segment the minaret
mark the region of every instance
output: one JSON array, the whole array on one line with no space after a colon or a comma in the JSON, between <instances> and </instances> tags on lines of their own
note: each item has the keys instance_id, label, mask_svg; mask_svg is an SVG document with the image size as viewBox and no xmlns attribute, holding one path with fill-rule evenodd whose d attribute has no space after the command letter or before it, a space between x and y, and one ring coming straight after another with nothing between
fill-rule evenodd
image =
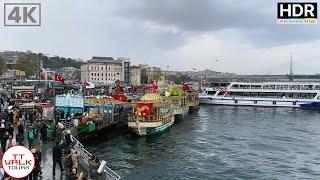
<instances>
[{"instance_id":1,"label":"minaret","mask_svg":"<svg viewBox=\"0 0 320 180\"><path fill-rule=\"evenodd\" d=\"M292 53L291 51L290 62L290 69L289 80L290 82L293 81L293 62L292 57Z\"/></svg>"}]
</instances>

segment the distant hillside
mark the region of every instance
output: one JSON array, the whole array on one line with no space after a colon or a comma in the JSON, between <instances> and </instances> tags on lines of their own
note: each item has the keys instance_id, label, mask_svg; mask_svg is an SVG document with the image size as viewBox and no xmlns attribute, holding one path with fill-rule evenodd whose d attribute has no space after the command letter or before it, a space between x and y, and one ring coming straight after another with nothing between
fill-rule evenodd
<instances>
[{"instance_id":1,"label":"distant hillside","mask_svg":"<svg viewBox=\"0 0 320 180\"><path fill-rule=\"evenodd\" d=\"M61 57L58 56L54 57L50 57L44 56L42 57L43 63L44 68L57 69L64 67L74 67L80 69L80 66L85 62L74 59Z\"/></svg>"}]
</instances>

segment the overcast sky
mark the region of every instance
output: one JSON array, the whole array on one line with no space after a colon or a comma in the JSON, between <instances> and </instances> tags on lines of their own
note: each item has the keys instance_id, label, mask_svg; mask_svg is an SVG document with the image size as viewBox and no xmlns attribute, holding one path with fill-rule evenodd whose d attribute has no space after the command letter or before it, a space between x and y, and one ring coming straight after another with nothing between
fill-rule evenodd
<instances>
[{"instance_id":1,"label":"overcast sky","mask_svg":"<svg viewBox=\"0 0 320 180\"><path fill-rule=\"evenodd\" d=\"M316 25L277 25L276 20L276 7L278 1L272 0L140 0L41 0L42 10L42 27L3 27L3 18L0 18L0 50L29 50L67 57L89 59L94 56L131 57L133 64L145 63L155 66L164 67L169 66L169 70L190 70L194 68L201 70L208 68L217 71L247 74L285 74L289 72L290 52L293 51L294 69L295 73L320 73L320 23ZM0 2L2 7L5 0Z\"/></svg>"}]
</instances>

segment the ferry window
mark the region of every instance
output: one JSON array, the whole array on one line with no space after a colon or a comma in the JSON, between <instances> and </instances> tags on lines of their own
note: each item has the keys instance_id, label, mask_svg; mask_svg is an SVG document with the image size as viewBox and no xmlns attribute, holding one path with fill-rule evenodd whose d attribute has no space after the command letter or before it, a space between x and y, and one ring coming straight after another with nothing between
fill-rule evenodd
<instances>
[{"instance_id":1,"label":"ferry window","mask_svg":"<svg viewBox=\"0 0 320 180\"><path fill-rule=\"evenodd\" d=\"M217 94L219 95L224 95L225 93L225 91L222 91Z\"/></svg>"},{"instance_id":2,"label":"ferry window","mask_svg":"<svg viewBox=\"0 0 320 180\"><path fill-rule=\"evenodd\" d=\"M216 92L217 91L208 91L208 95L214 95Z\"/></svg>"}]
</instances>

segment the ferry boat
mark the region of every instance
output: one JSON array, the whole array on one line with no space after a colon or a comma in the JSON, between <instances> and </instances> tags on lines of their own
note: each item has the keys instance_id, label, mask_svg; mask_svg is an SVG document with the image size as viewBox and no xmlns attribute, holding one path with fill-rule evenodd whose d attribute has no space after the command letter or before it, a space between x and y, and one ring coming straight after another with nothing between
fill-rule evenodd
<instances>
[{"instance_id":1,"label":"ferry boat","mask_svg":"<svg viewBox=\"0 0 320 180\"><path fill-rule=\"evenodd\" d=\"M237 82L233 82L228 84L224 87L219 87L207 88L204 92L199 95L200 103L203 104L228 105L245 106L256 106L279 107L300 107L301 104L308 104L314 102L320 102L320 83L316 83L308 82L305 83L301 82L267 82L255 83Z\"/></svg>"},{"instance_id":2,"label":"ferry boat","mask_svg":"<svg viewBox=\"0 0 320 180\"><path fill-rule=\"evenodd\" d=\"M166 92L168 99L170 99L173 104L175 124L182 121L187 117L189 109L189 106L187 98L187 94L180 88L176 86L169 86L166 91Z\"/></svg>"},{"instance_id":3,"label":"ferry boat","mask_svg":"<svg viewBox=\"0 0 320 180\"><path fill-rule=\"evenodd\" d=\"M132 129L137 135L141 136L145 136L157 134L165 131L171 127L174 123L174 115L171 102L163 98L157 93L148 93L141 97L140 101L131 103L132 113L129 118L128 123L128 127Z\"/></svg>"},{"instance_id":4,"label":"ferry boat","mask_svg":"<svg viewBox=\"0 0 320 180\"><path fill-rule=\"evenodd\" d=\"M311 102L313 103L303 104L300 105L301 109L308 110L320 110L320 102Z\"/></svg>"}]
</instances>

